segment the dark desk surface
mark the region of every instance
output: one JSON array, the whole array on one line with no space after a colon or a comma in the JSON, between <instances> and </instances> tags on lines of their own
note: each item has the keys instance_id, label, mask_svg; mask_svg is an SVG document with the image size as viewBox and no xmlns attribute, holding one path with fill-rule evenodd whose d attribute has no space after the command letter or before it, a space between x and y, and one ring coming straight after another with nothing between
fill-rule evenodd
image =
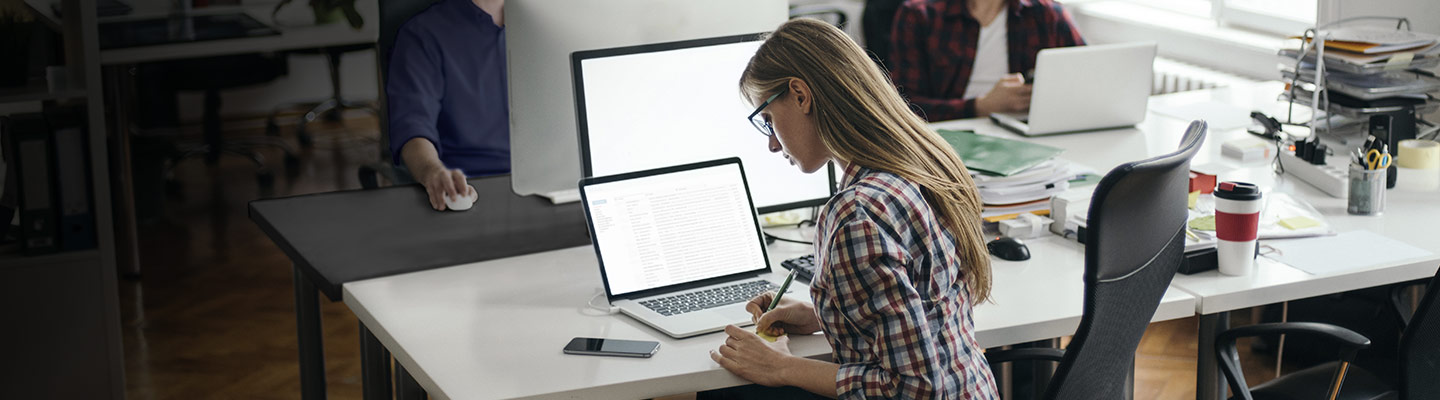
<instances>
[{"instance_id":1,"label":"dark desk surface","mask_svg":"<svg viewBox=\"0 0 1440 400\"><path fill-rule=\"evenodd\" d=\"M512 193L510 179L508 175L469 179L480 197L471 210L438 212L430 208L423 187L416 185L326 193L254 201L249 204L249 215L331 301L341 301L341 285L349 282L447 266L585 245L590 243L582 208L576 203L553 205L546 199L532 196L522 197Z\"/></svg>"}]
</instances>

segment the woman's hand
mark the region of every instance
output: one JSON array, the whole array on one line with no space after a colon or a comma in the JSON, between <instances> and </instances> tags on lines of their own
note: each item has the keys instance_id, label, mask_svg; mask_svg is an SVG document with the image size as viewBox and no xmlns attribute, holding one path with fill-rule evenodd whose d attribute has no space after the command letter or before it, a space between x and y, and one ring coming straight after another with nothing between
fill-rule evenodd
<instances>
[{"instance_id":1,"label":"woman's hand","mask_svg":"<svg viewBox=\"0 0 1440 400\"><path fill-rule=\"evenodd\" d=\"M996 82L991 91L976 100L976 111L979 116L986 116L992 113L1001 113L1016 112L1028 110L1030 103L1032 86L1024 83L1024 79L1021 74L1015 73L1007 76Z\"/></svg>"},{"instance_id":2,"label":"woman's hand","mask_svg":"<svg viewBox=\"0 0 1440 400\"><path fill-rule=\"evenodd\" d=\"M442 167L427 170L424 175L418 178L427 192L431 206L438 211L446 210L445 197L466 197L475 195L474 190L466 182L466 175L460 169L446 169Z\"/></svg>"},{"instance_id":3,"label":"woman's hand","mask_svg":"<svg viewBox=\"0 0 1440 400\"><path fill-rule=\"evenodd\" d=\"M729 325L724 329L728 336L724 344L710 353L712 359L724 368L746 380L762 385L773 387L790 385L785 382L783 371L792 356L788 348L788 337L782 337L772 343L761 338L754 333L733 325Z\"/></svg>"},{"instance_id":4,"label":"woman's hand","mask_svg":"<svg viewBox=\"0 0 1440 400\"><path fill-rule=\"evenodd\" d=\"M820 330L818 315L814 309L812 304L791 298L782 297L780 303L775 309L768 312L763 311L773 300L775 293L764 293L749 301L746 306L746 310L752 314L752 321L756 323L756 330L774 336L779 336L785 333L803 334L808 335Z\"/></svg>"}]
</instances>

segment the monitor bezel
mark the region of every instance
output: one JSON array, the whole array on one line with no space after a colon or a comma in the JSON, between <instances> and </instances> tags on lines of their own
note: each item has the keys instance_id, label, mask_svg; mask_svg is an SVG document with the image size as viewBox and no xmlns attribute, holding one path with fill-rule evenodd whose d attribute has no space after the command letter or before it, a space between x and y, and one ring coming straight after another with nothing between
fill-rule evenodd
<instances>
[{"instance_id":1,"label":"monitor bezel","mask_svg":"<svg viewBox=\"0 0 1440 400\"><path fill-rule=\"evenodd\" d=\"M589 139L587 115L585 109L584 82L582 62L586 60L647 53L757 41L763 41L769 32L755 33L669 42L572 52L571 57L572 84L582 171L582 178L593 177L593 172ZM755 208L759 214L763 214L800 208L824 205L836 192L836 177L834 165L827 162L825 173L828 179L827 189L828 193L825 197L765 206Z\"/></svg>"}]
</instances>

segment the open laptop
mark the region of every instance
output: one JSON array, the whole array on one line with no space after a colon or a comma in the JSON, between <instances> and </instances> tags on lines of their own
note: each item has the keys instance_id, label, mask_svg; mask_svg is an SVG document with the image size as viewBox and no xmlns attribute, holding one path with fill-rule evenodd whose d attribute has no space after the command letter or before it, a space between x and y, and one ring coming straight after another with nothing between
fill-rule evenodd
<instances>
[{"instance_id":1,"label":"open laptop","mask_svg":"<svg viewBox=\"0 0 1440 400\"><path fill-rule=\"evenodd\" d=\"M1156 52L1156 44L1151 42L1053 48L1041 50L1037 57L1029 115L993 113L989 117L994 123L1024 136L1036 136L1132 126L1144 120L1152 84L1153 62Z\"/></svg>"},{"instance_id":2,"label":"open laptop","mask_svg":"<svg viewBox=\"0 0 1440 400\"><path fill-rule=\"evenodd\" d=\"M720 330L727 324L746 325L752 322L744 304L753 297L780 286L767 276L771 271L762 233L739 158L724 159L580 180L580 193L608 300L622 312L677 339ZM803 285L791 285L792 292Z\"/></svg>"}]
</instances>

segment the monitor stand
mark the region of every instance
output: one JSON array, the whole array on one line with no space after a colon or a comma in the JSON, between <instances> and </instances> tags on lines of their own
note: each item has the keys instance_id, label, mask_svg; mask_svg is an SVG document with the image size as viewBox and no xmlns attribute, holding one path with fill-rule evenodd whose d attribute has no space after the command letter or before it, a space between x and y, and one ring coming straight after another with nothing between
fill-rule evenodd
<instances>
[{"instance_id":1,"label":"monitor stand","mask_svg":"<svg viewBox=\"0 0 1440 400\"><path fill-rule=\"evenodd\" d=\"M546 193L538 194L542 197L549 199L554 205L578 202L581 198L578 188L576 189L569 189Z\"/></svg>"}]
</instances>

